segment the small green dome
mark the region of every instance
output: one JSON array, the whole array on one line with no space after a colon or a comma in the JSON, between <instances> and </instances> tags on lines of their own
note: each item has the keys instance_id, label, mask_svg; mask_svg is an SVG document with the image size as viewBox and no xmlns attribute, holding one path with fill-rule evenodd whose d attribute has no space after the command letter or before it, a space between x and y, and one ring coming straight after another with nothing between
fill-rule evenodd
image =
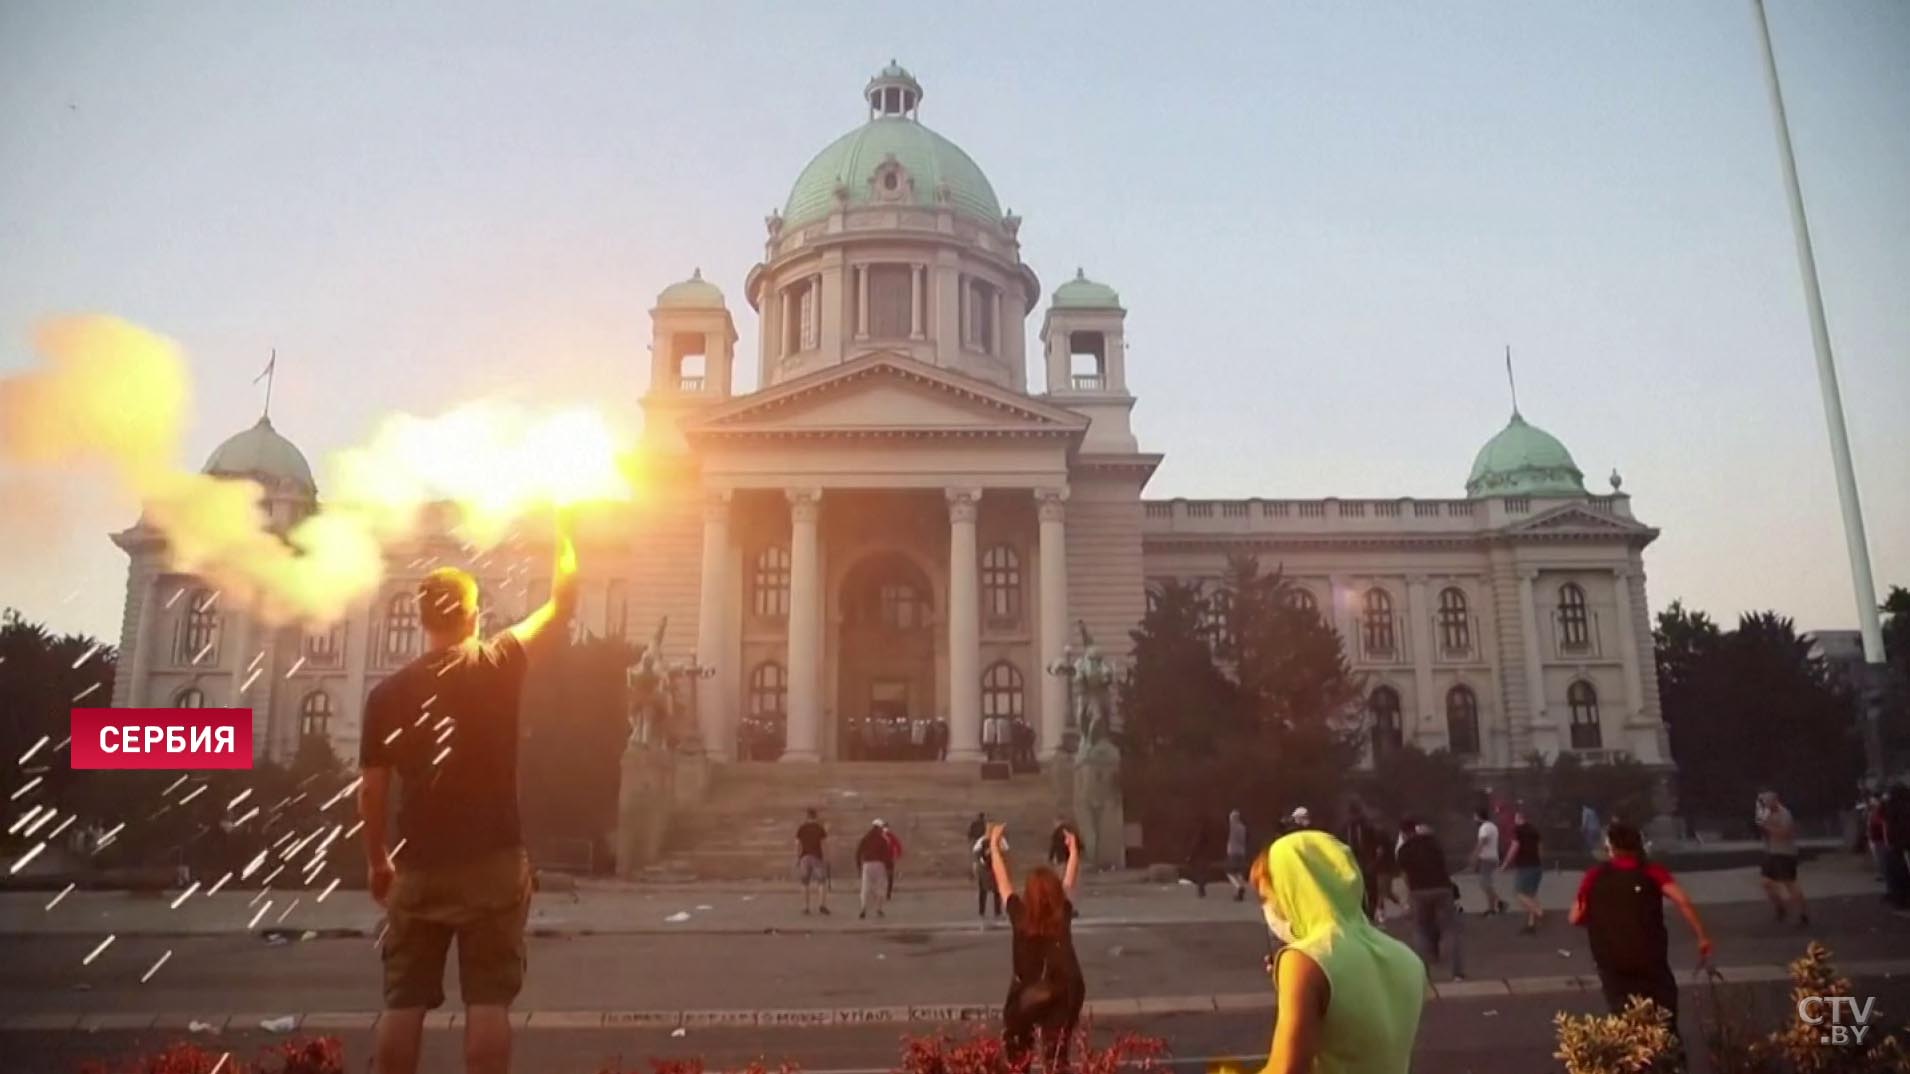
<instances>
[{"instance_id":1,"label":"small green dome","mask_svg":"<svg viewBox=\"0 0 1910 1074\"><path fill-rule=\"evenodd\" d=\"M1475 498L1510 496L1580 496L1585 494L1582 473L1563 444L1550 434L1527 423L1516 410L1508 425L1484 445L1476 456L1466 487L1468 497Z\"/></svg>"},{"instance_id":2,"label":"small green dome","mask_svg":"<svg viewBox=\"0 0 1910 1074\"><path fill-rule=\"evenodd\" d=\"M316 486L307 460L291 442L276 432L268 418L262 417L254 426L229 438L216 448L203 468L204 474L261 479L269 486L288 483L309 494L316 495Z\"/></svg>"},{"instance_id":3,"label":"small green dome","mask_svg":"<svg viewBox=\"0 0 1910 1074\"><path fill-rule=\"evenodd\" d=\"M719 288L703 279L698 267L690 278L670 285L661 291L656 302L657 308L680 308L721 309L725 308L724 296Z\"/></svg>"},{"instance_id":4,"label":"small green dome","mask_svg":"<svg viewBox=\"0 0 1910 1074\"><path fill-rule=\"evenodd\" d=\"M1077 269L1076 277L1057 288L1052 299L1052 306L1056 308L1092 308L1115 309L1121 308L1119 296L1115 290L1107 285L1087 278L1082 269Z\"/></svg>"},{"instance_id":5,"label":"small green dome","mask_svg":"<svg viewBox=\"0 0 1910 1074\"><path fill-rule=\"evenodd\" d=\"M932 208L938 204L938 191L945 186L952 210L996 224L1004 216L993 188L977 164L958 146L920 123L913 113L922 93L915 79L892 61L866 88L874 118L825 147L801 172L792 189L782 214L784 228L798 227L827 217L835 208L837 187L846 188L848 205L852 208L890 200L877 194L877 182L888 183L891 177L877 173L890 158L902 167L913 190L898 185L889 196L903 203Z\"/></svg>"}]
</instances>

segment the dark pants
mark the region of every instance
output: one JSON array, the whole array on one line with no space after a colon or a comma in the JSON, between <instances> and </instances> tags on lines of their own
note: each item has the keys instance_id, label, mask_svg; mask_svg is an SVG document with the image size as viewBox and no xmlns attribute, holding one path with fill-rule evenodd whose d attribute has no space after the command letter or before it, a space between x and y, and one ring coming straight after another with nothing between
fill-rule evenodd
<instances>
[{"instance_id":1,"label":"dark pants","mask_svg":"<svg viewBox=\"0 0 1910 1074\"><path fill-rule=\"evenodd\" d=\"M1885 848L1882 858L1883 871L1887 898L1894 907L1901 908L1910 907L1910 858L1902 848Z\"/></svg>"},{"instance_id":2,"label":"dark pants","mask_svg":"<svg viewBox=\"0 0 1910 1074\"><path fill-rule=\"evenodd\" d=\"M1072 1038L1075 1034L1083 1002L1079 996L1061 1002L1052 1012L1032 1017L1018 1009L1019 986L1012 986L1003 1013L1003 1038L1008 1057L1012 1063L1024 1059L1031 1047L1038 1029L1042 1040L1042 1059L1045 1071L1063 1070L1067 1066Z\"/></svg>"},{"instance_id":3,"label":"dark pants","mask_svg":"<svg viewBox=\"0 0 1910 1074\"><path fill-rule=\"evenodd\" d=\"M1600 968L1599 975L1602 988L1609 1010L1614 1014L1622 1012L1633 997L1642 997L1650 1000L1669 1011L1671 1033L1680 1039L1678 1021L1678 987L1674 973L1667 963L1643 972L1618 972Z\"/></svg>"},{"instance_id":4,"label":"dark pants","mask_svg":"<svg viewBox=\"0 0 1910 1074\"><path fill-rule=\"evenodd\" d=\"M993 899L994 916L998 918L1002 915L1002 901L992 870L985 866L978 871L978 916L986 917L989 899Z\"/></svg>"},{"instance_id":5,"label":"dark pants","mask_svg":"<svg viewBox=\"0 0 1910 1074\"><path fill-rule=\"evenodd\" d=\"M1363 888L1363 909L1370 920L1377 917L1381 903L1381 875L1376 865L1361 864Z\"/></svg>"}]
</instances>

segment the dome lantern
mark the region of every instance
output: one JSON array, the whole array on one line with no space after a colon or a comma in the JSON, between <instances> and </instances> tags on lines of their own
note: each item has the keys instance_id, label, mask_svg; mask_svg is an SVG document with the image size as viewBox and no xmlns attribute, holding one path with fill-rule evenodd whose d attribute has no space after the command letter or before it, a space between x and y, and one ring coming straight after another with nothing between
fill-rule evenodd
<instances>
[{"instance_id":1,"label":"dome lantern","mask_svg":"<svg viewBox=\"0 0 1910 1074\"><path fill-rule=\"evenodd\" d=\"M870 108L870 118L914 118L923 94L922 87L912 75L893 60L872 78L863 91Z\"/></svg>"}]
</instances>

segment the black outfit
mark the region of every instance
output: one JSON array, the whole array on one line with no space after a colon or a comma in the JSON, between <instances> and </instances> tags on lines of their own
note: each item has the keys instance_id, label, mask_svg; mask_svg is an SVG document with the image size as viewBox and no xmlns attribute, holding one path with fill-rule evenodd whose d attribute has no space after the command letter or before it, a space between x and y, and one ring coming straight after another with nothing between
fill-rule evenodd
<instances>
[{"instance_id":1,"label":"black outfit","mask_svg":"<svg viewBox=\"0 0 1910 1074\"><path fill-rule=\"evenodd\" d=\"M1187 858L1185 875L1196 887L1198 896L1204 898L1211 874L1211 863L1219 856L1215 852L1215 833L1211 825L1201 822L1196 829Z\"/></svg>"},{"instance_id":2,"label":"black outfit","mask_svg":"<svg viewBox=\"0 0 1910 1074\"><path fill-rule=\"evenodd\" d=\"M1363 908L1369 919L1376 914L1380 899L1380 869L1382 854L1381 838L1378 831L1363 814L1355 814L1348 823L1345 841L1362 873L1363 891Z\"/></svg>"},{"instance_id":3,"label":"black outfit","mask_svg":"<svg viewBox=\"0 0 1910 1074\"><path fill-rule=\"evenodd\" d=\"M1670 1011L1672 1032L1677 1033L1678 987L1668 956L1668 936L1664 919L1663 887L1672 882L1670 874L1658 865L1627 856L1594 865L1581 884L1581 896L1585 902L1588 939L1605 998L1612 1013L1621 1012L1631 997L1642 995Z\"/></svg>"},{"instance_id":4,"label":"black outfit","mask_svg":"<svg viewBox=\"0 0 1910 1074\"><path fill-rule=\"evenodd\" d=\"M408 864L421 867L463 864L494 852L522 849L522 837L517 795L517 755L519 736L519 697L528 661L525 648L514 634L505 632L484 643L474 639L417 658L376 686L367 697L360 753L360 767L394 769L399 781L397 824Z\"/></svg>"},{"instance_id":5,"label":"black outfit","mask_svg":"<svg viewBox=\"0 0 1910 1074\"><path fill-rule=\"evenodd\" d=\"M798 829L796 835L799 846L799 857L813 857L819 859L823 859L823 843L826 837L826 831L821 824L812 819L804 822Z\"/></svg>"},{"instance_id":6,"label":"black outfit","mask_svg":"<svg viewBox=\"0 0 1910 1074\"><path fill-rule=\"evenodd\" d=\"M1516 842L1516 848L1511 864L1516 869L1541 868L1541 835L1537 828L1528 823L1517 825L1513 830L1513 836Z\"/></svg>"},{"instance_id":7,"label":"black outfit","mask_svg":"<svg viewBox=\"0 0 1910 1074\"><path fill-rule=\"evenodd\" d=\"M1029 929L1026 907L1018 893L1007 900L1007 912L1013 928L1013 974L1003 1012L1004 1038L1011 1060L1026 1055L1037 1029L1044 1035L1045 1068L1052 1071L1065 1067L1069 1047L1085 1001L1085 981L1072 943L1071 924L1075 914L1071 901L1065 902L1060 936L1047 938L1034 935ZM1032 1007L1023 1001L1026 988L1043 981L1053 993L1047 1003Z\"/></svg>"},{"instance_id":8,"label":"black outfit","mask_svg":"<svg viewBox=\"0 0 1910 1074\"><path fill-rule=\"evenodd\" d=\"M992 863L993 856L988 846L984 845L975 854L978 902L977 907L978 917L987 917L989 903L992 898L994 916L998 919L1003 915L1003 902L994 876Z\"/></svg>"},{"instance_id":9,"label":"black outfit","mask_svg":"<svg viewBox=\"0 0 1910 1074\"><path fill-rule=\"evenodd\" d=\"M1066 836L1069 827L1064 824L1057 824L1053 829L1048 850L1048 859L1051 864L1064 866L1068 859L1068 848Z\"/></svg>"},{"instance_id":10,"label":"black outfit","mask_svg":"<svg viewBox=\"0 0 1910 1074\"><path fill-rule=\"evenodd\" d=\"M1415 834L1407 839L1397 851L1397 862L1410 891L1448 890L1453 885L1444 854L1435 838L1428 834Z\"/></svg>"}]
</instances>

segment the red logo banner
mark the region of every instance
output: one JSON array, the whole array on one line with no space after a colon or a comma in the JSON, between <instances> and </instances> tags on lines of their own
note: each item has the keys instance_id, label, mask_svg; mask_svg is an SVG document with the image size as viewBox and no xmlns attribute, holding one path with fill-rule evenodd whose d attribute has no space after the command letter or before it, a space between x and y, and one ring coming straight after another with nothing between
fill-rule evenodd
<instances>
[{"instance_id":1,"label":"red logo banner","mask_svg":"<svg viewBox=\"0 0 1910 1074\"><path fill-rule=\"evenodd\" d=\"M124 709L92 708L71 710L71 756L73 769L201 770L226 769L250 769L253 765L253 712L247 708Z\"/></svg>"}]
</instances>

